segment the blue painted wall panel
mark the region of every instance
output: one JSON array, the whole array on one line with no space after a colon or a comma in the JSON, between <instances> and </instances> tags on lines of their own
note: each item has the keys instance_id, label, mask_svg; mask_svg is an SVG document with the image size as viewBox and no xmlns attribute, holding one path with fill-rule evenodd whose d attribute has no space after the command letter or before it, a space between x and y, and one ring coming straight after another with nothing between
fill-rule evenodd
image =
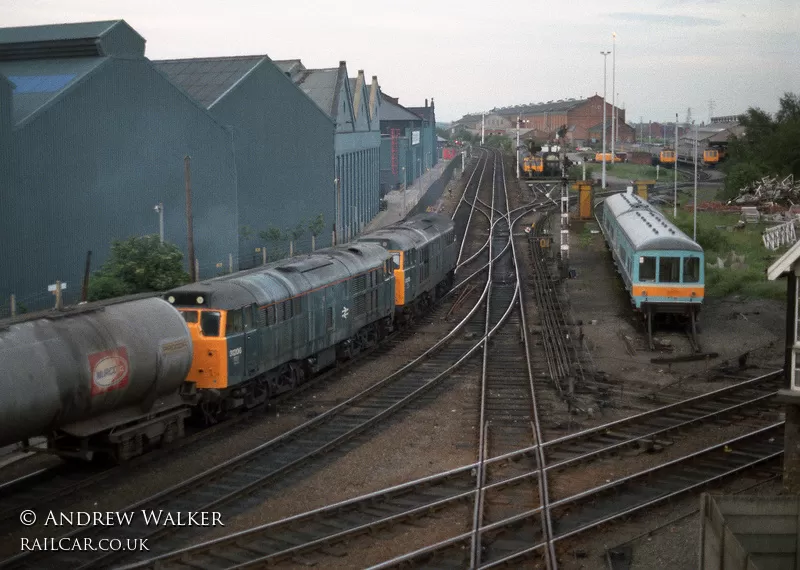
<instances>
[{"instance_id":1,"label":"blue painted wall panel","mask_svg":"<svg viewBox=\"0 0 800 570\"><path fill-rule=\"evenodd\" d=\"M210 112L222 123L232 130L235 143L239 197L239 227L247 226L256 233L248 239L241 239L239 253L244 267L261 261L261 254L254 250L265 244L272 255L282 248L288 252L288 239L281 244L266 242L256 234L274 226L286 233L301 224L306 230L295 246L295 252L310 250L309 223L322 213L326 227L316 241L317 248L330 246L334 219L334 123L272 63L267 60L258 66L227 95L210 108Z\"/></svg>"},{"instance_id":2,"label":"blue painted wall panel","mask_svg":"<svg viewBox=\"0 0 800 570\"><path fill-rule=\"evenodd\" d=\"M147 60L113 59L12 134L11 181L0 189L6 222L0 225L0 241L5 245L0 264L0 298L15 292L21 300L37 295L49 303L46 287L58 279L68 282L69 291L79 291L86 251L92 249L94 270L107 258L112 239L158 233L158 216L152 208L159 200L165 204L165 238L186 252L187 232L185 210L184 156L191 155L195 249L203 278L216 274L215 265L222 262L227 268L228 254L237 252L237 206L235 166L229 132L155 70Z\"/></svg>"}]
</instances>

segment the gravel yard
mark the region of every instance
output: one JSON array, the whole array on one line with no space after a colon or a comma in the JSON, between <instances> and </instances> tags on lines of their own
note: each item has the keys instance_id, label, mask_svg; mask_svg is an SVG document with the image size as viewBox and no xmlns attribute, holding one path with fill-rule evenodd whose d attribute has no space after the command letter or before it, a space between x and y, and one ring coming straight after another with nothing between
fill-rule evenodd
<instances>
[{"instance_id":1,"label":"gravel yard","mask_svg":"<svg viewBox=\"0 0 800 570\"><path fill-rule=\"evenodd\" d=\"M726 380L707 380L701 375L711 366L772 342L777 347L766 354L780 367L784 317L782 303L736 299L709 300L702 309L700 342L704 352L719 352L719 359L666 366L651 364L650 358L688 353L689 343L678 331L656 334L673 350L658 354L645 349L646 334L637 322L595 222L572 222L570 266L577 276L564 282L564 297L588 352L585 373L591 382L600 377L616 387L609 407L600 408L588 398L570 417L562 403L543 395L548 409L544 419L558 435L617 419L657 405L640 397L665 388L684 397L726 386ZM480 392L475 365L477 357L410 408L391 417L382 429L367 431L345 447L348 453L333 455L323 468L297 477L282 495L237 516L222 516L225 527L196 535L196 542L238 531L473 462L476 456L476 413ZM353 395L416 357L453 327L455 317L416 326L414 334L379 359L369 358L342 373L338 379L312 388L297 401L266 412L263 421L255 421L189 453L179 452L131 469L124 478L116 477L74 497L70 510L116 511L271 439ZM640 538L641 533L697 508L700 500L693 495L558 545L561 569L607 568L604 550L629 540L634 568L694 568L699 533L696 513ZM333 549L323 558L300 558L280 567L362 568L469 530L472 506L462 505L375 537L363 536ZM674 443L657 453L624 453L552 475L551 498L563 497L730 438L777 418L772 415L748 421L745 425L705 426L674 435ZM19 536L52 536L62 529L33 527L7 536L0 543L0 559L18 553ZM452 214L468 176L450 182L434 209ZM509 178L511 207L530 201L532 196ZM18 473L52 459L25 459L2 474ZM537 317L533 293L525 292L530 325ZM721 488L734 490L754 483L745 476ZM777 493L780 482L760 486L754 493ZM536 351L537 339L532 335L531 349ZM527 567L542 567L541 562L531 562ZM528 255L527 247L518 252Z\"/></svg>"}]
</instances>

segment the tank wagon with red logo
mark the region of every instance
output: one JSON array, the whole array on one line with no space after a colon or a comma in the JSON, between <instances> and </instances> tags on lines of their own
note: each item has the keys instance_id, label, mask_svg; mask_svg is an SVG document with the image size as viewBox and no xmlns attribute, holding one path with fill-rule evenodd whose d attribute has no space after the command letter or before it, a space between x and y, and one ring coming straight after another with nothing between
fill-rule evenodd
<instances>
[{"instance_id":1,"label":"tank wagon with red logo","mask_svg":"<svg viewBox=\"0 0 800 570\"><path fill-rule=\"evenodd\" d=\"M151 295L138 296L82 305L64 310L25 315L0 322L0 447L38 435L47 436L49 448L61 455L90 459L97 453L106 454L119 461L139 454L149 446L170 441L183 435L184 418L191 413L180 394L192 361L192 341L184 317L166 301Z\"/></svg>"}]
</instances>

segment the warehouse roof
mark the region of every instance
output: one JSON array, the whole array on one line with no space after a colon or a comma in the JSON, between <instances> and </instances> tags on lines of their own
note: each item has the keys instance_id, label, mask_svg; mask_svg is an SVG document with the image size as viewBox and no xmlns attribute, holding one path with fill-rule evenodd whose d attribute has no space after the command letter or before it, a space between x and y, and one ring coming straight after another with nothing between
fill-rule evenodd
<instances>
[{"instance_id":1,"label":"warehouse roof","mask_svg":"<svg viewBox=\"0 0 800 570\"><path fill-rule=\"evenodd\" d=\"M512 106L508 107L491 109L491 112L500 115L535 114L547 112L559 112L568 111L577 107L585 103L588 99L568 99L566 100L552 101L544 103Z\"/></svg>"},{"instance_id":2,"label":"warehouse roof","mask_svg":"<svg viewBox=\"0 0 800 570\"><path fill-rule=\"evenodd\" d=\"M274 60L273 63L281 69L284 73L288 73L290 78L294 79L299 73L306 70L300 59L291 59L289 60Z\"/></svg>"},{"instance_id":3,"label":"warehouse roof","mask_svg":"<svg viewBox=\"0 0 800 570\"><path fill-rule=\"evenodd\" d=\"M43 58L106 56L120 55L128 57L143 57L145 50L145 39L123 20L89 22L5 28L0 28L0 60Z\"/></svg>"},{"instance_id":4,"label":"warehouse roof","mask_svg":"<svg viewBox=\"0 0 800 570\"><path fill-rule=\"evenodd\" d=\"M166 74L171 81L186 92L191 97L206 108L210 108L233 87L268 57L263 55L245 56L167 60L162 60L153 62L159 70Z\"/></svg>"},{"instance_id":5,"label":"warehouse roof","mask_svg":"<svg viewBox=\"0 0 800 570\"><path fill-rule=\"evenodd\" d=\"M337 115L337 109L335 108L340 68L328 68L326 69L306 69L300 72L297 76L292 78L298 87L303 91L328 115L335 119Z\"/></svg>"},{"instance_id":6,"label":"warehouse roof","mask_svg":"<svg viewBox=\"0 0 800 570\"><path fill-rule=\"evenodd\" d=\"M421 121L421 118L401 105L393 102L393 98L383 94L383 97L379 112L379 117L381 121Z\"/></svg>"},{"instance_id":7,"label":"warehouse roof","mask_svg":"<svg viewBox=\"0 0 800 570\"><path fill-rule=\"evenodd\" d=\"M13 85L13 120L15 124L20 124L56 100L65 92L78 83L109 59L105 57L81 57L83 58L42 59L7 61L0 60L0 74L4 75Z\"/></svg>"}]
</instances>

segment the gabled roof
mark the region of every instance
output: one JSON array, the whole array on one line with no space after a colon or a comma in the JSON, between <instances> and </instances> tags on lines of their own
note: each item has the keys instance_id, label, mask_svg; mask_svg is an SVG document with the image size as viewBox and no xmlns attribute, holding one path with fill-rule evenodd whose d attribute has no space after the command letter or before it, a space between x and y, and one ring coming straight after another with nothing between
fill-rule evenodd
<instances>
[{"instance_id":1,"label":"gabled roof","mask_svg":"<svg viewBox=\"0 0 800 570\"><path fill-rule=\"evenodd\" d=\"M144 57L145 39L123 20L102 21L18 27L0 28L0 60L18 60L39 58L90 57L119 55L131 57Z\"/></svg>"},{"instance_id":2,"label":"gabled roof","mask_svg":"<svg viewBox=\"0 0 800 570\"><path fill-rule=\"evenodd\" d=\"M524 105L520 105L502 108L497 108L491 109L491 112L500 115L535 114L550 112L562 112L571 110L585 103L589 99L567 99L569 100L553 101L545 103L541 103Z\"/></svg>"},{"instance_id":3,"label":"gabled roof","mask_svg":"<svg viewBox=\"0 0 800 570\"><path fill-rule=\"evenodd\" d=\"M768 280L772 281L784 276L792 270L800 255L800 241L798 241L776 261L768 268L767 273Z\"/></svg>"},{"instance_id":4,"label":"gabled roof","mask_svg":"<svg viewBox=\"0 0 800 570\"><path fill-rule=\"evenodd\" d=\"M170 81L182 89L192 98L204 107L209 108L234 86L260 64L268 59L265 55L255 56L204 58L153 61L154 65L170 79Z\"/></svg>"},{"instance_id":5,"label":"gabled roof","mask_svg":"<svg viewBox=\"0 0 800 570\"><path fill-rule=\"evenodd\" d=\"M338 106L339 68L328 68L326 69L306 69L300 72L293 80L300 89L304 92L329 116L335 120L337 116Z\"/></svg>"},{"instance_id":6,"label":"gabled roof","mask_svg":"<svg viewBox=\"0 0 800 570\"><path fill-rule=\"evenodd\" d=\"M301 72L306 70L300 59L291 59L289 60L273 60L273 63L293 80Z\"/></svg>"},{"instance_id":7,"label":"gabled roof","mask_svg":"<svg viewBox=\"0 0 800 570\"><path fill-rule=\"evenodd\" d=\"M430 107L424 106L426 107L406 107L409 111L417 115L421 118L427 121L430 121Z\"/></svg>"},{"instance_id":8,"label":"gabled roof","mask_svg":"<svg viewBox=\"0 0 800 570\"><path fill-rule=\"evenodd\" d=\"M380 105L379 116L381 121L421 121L422 119L418 116L399 104L394 102L396 99L390 97L384 93L382 93L382 104Z\"/></svg>"},{"instance_id":9,"label":"gabled roof","mask_svg":"<svg viewBox=\"0 0 800 570\"><path fill-rule=\"evenodd\" d=\"M54 101L66 91L83 80L88 75L107 61L108 57L82 57L80 58L48 59L18 60L14 61L0 61L0 74L4 75L13 85L13 122L17 125L28 119Z\"/></svg>"}]
</instances>

